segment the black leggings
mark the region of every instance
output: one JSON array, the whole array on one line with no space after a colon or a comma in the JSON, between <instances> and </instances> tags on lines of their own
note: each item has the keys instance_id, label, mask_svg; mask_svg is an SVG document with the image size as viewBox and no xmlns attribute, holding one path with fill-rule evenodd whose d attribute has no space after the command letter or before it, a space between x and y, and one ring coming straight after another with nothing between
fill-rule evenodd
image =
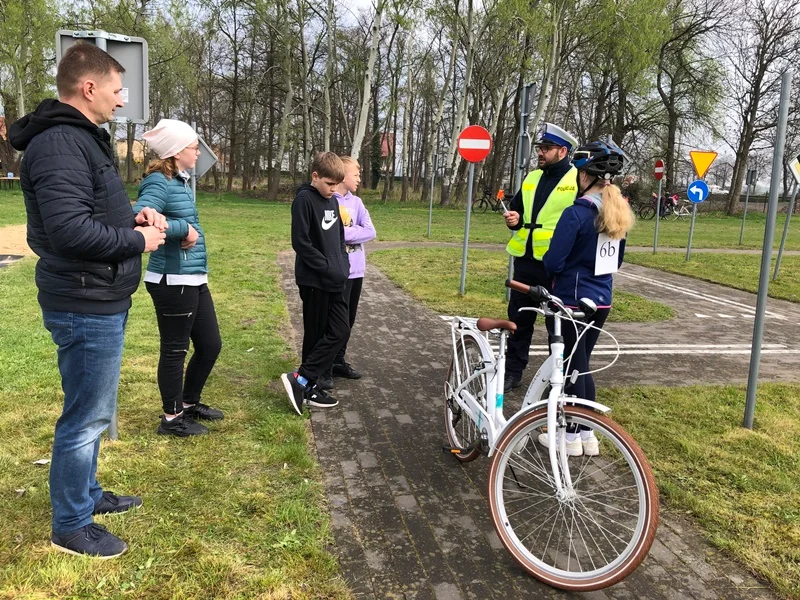
<instances>
[{"instance_id":1,"label":"black leggings","mask_svg":"<svg viewBox=\"0 0 800 600\"><path fill-rule=\"evenodd\" d=\"M183 403L194 404L200 401L202 390L221 350L221 339L212 297L207 285L194 286L166 285L166 274L159 284L146 282L146 288L152 298L155 307L160 337L160 356L157 376L164 414L179 414L183 409ZM184 366L190 339L194 347L194 352L186 369L184 383Z\"/></svg>"},{"instance_id":2,"label":"black leggings","mask_svg":"<svg viewBox=\"0 0 800 600\"><path fill-rule=\"evenodd\" d=\"M575 348L569 367L569 372L564 371L565 380L564 393L594 401L596 397L595 383L592 374L580 375L573 385L570 381L571 372L577 371L581 373L588 373L591 354L601 332L597 329L591 329L582 336L576 348L576 330L572 323L566 320L562 320L562 334L565 344L564 355L565 361ZM599 308L591 319L595 327L602 328L610 311L610 308ZM588 430L591 428L584 426L580 426L580 430ZM578 326L578 334L582 332L582 328Z\"/></svg>"}]
</instances>

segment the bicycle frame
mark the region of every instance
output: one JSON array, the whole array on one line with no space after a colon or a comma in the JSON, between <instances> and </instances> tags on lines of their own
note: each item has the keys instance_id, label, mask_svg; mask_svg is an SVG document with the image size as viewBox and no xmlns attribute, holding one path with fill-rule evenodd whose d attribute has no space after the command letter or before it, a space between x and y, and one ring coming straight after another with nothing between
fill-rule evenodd
<instances>
[{"instance_id":1,"label":"bicycle frame","mask_svg":"<svg viewBox=\"0 0 800 600\"><path fill-rule=\"evenodd\" d=\"M484 361L484 366L467 377L453 393L456 402L476 425L481 437L481 441L487 444L489 458L494 454L497 441L510 426L525 415L546 405L548 431L553 432L566 425L561 408L567 402L605 413L610 412L610 408L597 402L586 399L563 395L564 378L564 341L554 341L550 343L550 354L538 370L527 391L521 407L508 421L503 414L503 384L505 372L507 330L501 330L498 354L494 354L485 336L470 323L461 317L455 317L451 323L451 333L453 345L453 363L458 380L462 380L461 367L457 355L458 343L464 344L464 340L467 335L480 345L482 356L492 358ZM550 464L558 494L568 498L574 494L570 473L568 468L565 436L550 435L548 439L548 447ZM486 406L467 389L471 383L486 376ZM562 315L554 312L553 333L554 338L560 340ZM543 400L542 395L548 384L552 387L547 398ZM545 315L545 311L535 308L520 309L529 310ZM456 331L460 331L460 337L456 338Z\"/></svg>"}]
</instances>

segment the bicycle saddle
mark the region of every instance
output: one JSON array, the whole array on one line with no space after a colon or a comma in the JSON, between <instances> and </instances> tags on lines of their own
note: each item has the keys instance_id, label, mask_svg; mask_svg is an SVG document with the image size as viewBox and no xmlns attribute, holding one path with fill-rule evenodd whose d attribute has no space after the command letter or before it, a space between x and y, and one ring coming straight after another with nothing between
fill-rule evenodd
<instances>
[{"instance_id":1,"label":"bicycle saddle","mask_svg":"<svg viewBox=\"0 0 800 600\"><path fill-rule=\"evenodd\" d=\"M483 317L478 319L476 326L479 331L488 331L494 329L504 329L511 332L515 332L517 328L516 324L508 320L494 319L486 317Z\"/></svg>"}]
</instances>

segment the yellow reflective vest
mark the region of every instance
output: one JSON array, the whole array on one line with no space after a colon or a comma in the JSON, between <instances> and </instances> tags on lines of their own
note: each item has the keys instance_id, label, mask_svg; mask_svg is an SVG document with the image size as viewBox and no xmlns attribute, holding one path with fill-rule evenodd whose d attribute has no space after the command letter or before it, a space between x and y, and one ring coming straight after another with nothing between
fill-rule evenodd
<instances>
[{"instance_id":1,"label":"yellow reflective vest","mask_svg":"<svg viewBox=\"0 0 800 600\"><path fill-rule=\"evenodd\" d=\"M535 192L543 171L538 169L529 173L523 182L521 190L524 209L522 219L523 226L514 233L506 248L507 252L513 256L518 257L524 256L529 233L533 231L532 249L534 259L541 260L548 249L557 223L564 209L573 204L577 195L577 171L576 167L571 167L550 194L538 214L535 223L531 224L532 215Z\"/></svg>"}]
</instances>

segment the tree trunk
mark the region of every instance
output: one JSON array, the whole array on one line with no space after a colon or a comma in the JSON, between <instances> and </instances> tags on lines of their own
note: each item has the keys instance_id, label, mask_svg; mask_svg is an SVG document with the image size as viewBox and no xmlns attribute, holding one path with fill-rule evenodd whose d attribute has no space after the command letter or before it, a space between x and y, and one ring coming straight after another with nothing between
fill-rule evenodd
<instances>
[{"instance_id":1,"label":"tree trunk","mask_svg":"<svg viewBox=\"0 0 800 600\"><path fill-rule=\"evenodd\" d=\"M334 61L335 35L334 4L333 0L328 0L326 17L327 35L327 43L328 53L326 63L325 79L323 88L324 100L324 121L323 144L324 151L328 152L331 148L332 113L330 89L333 83L334 73Z\"/></svg>"},{"instance_id":2,"label":"tree trunk","mask_svg":"<svg viewBox=\"0 0 800 600\"><path fill-rule=\"evenodd\" d=\"M454 171L459 163L459 157L457 153L457 140L463 125L466 112L474 60L473 1L468 0L466 51L466 70L461 97L459 102L458 109L454 119L454 124L447 156L446 167L442 188L442 196L440 204L444 207L450 203L450 187Z\"/></svg>"},{"instance_id":3,"label":"tree trunk","mask_svg":"<svg viewBox=\"0 0 800 600\"><path fill-rule=\"evenodd\" d=\"M127 175L126 179L127 183L133 183L134 179L133 166L134 162L133 157L133 150L135 138L136 124L128 122L127 125L127 136L126 165Z\"/></svg>"},{"instance_id":4,"label":"tree trunk","mask_svg":"<svg viewBox=\"0 0 800 600\"><path fill-rule=\"evenodd\" d=\"M364 81L363 92L357 125L353 138L353 143L351 151L351 156L357 160L359 156L366 129L369 106L370 95L372 87L372 78L379 45L379 35L381 24L381 20L384 7L384 0L377 0L375 17L373 21L371 33L372 37L370 52L368 58Z\"/></svg>"},{"instance_id":5,"label":"tree trunk","mask_svg":"<svg viewBox=\"0 0 800 600\"><path fill-rule=\"evenodd\" d=\"M438 130L444 114L445 96L443 92L439 98L439 103L436 112L430 127L429 140L427 143L428 149L425 160L425 177L423 187L423 201L428 200L427 195L429 192L431 175L433 175L433 155L438 149L435 140L438 134ZM454 36L448 69L444 79L445 89L453 76L455 68L457 38Z\"/></svg>"},{"instance_id":6,"label":"tree trunk","mask_svg":"<svg viewBox=\"0 0 800 600\"><path fill-rule=\"evenodd\" d=\"M282 164L286 150L290 117L292 112L293 92L291 68L292 64L289 24L287 4L280 4L278 10L283 12L283 19L278 21L284 23L283 58L283 63L282 67L284 75L286 90L278 137L278 146L273 167L273 177L270 182L269 199L277 199L279 192Z\"/></svg>"}]
</instances>

